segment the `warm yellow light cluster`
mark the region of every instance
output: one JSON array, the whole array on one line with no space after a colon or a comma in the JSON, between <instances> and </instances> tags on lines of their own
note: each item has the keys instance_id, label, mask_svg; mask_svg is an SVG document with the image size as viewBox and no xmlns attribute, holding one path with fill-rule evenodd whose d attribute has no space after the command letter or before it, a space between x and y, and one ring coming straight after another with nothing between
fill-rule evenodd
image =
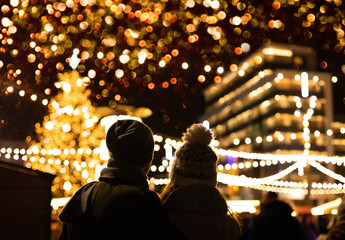
<instances>
[{"instance_id":1,"label":"warm yellow light cluster","mask_svg":"<svg viewBox=\"0 0 345 240\"><path fill-rule=\"evenodd\" d=\"M232 212L236 212L238 213L245 212L254 213L256 212L259 205L260 205L260 201L258 200L228 200L227 203L230 208Z\"/></svg>"},{"instance_id":2,"label":"warm yellow light cluster","mask_svg":"<svg viewBox=\"0 0 345 240\"><path fill-rule=\"evenodd\" d=\"M326 213L331 213L332 209L334 209L338 207L341 204L342 200L341 198L337 198L336 200L329 202L326 203L318 206L311 209L311 213L314 215L322 215ZM334 211L332 214L334 213L337 214Z\"/></svg>"},{"instance_id":3,"label":"warm yellow light cluster","mask_svg":"<svg viewBox=\"0 0 345 240\"><path fill-rule=\"evenodd\" d=\"M30 142L31 147L26 151L27 157L26 166L43 171L53 173L56 177L53 182L52 191L54 197L63 197L70 196L82 185L95 179L98 167L104 163L100 158L100 142L105 136L105 132L103 128L99 123L99 117L95 113L95 109L88 98L89 94L77 72L73 71L59 76L60 80L58 85L62 90L57 96L52 99L48 105L49 114L44 119L42 124L36 123L37 140Z\"/></svg>"}]
</instances>

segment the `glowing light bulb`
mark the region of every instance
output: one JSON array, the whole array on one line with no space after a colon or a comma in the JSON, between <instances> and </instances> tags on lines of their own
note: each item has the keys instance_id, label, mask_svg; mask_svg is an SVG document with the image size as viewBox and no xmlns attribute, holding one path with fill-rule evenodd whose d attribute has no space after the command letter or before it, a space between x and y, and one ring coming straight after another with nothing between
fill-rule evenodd
<instances>
[{"instance_id":1,"label":"glowing light bulb","mask_svg":"<svg viewBox=\"0 0 345 240\"><path fill-rule=\"evenodd\" d=\"M48 121L47 123L46 121L45 128L48 130L52 130L54 127L54 125L52 121Z\"/></svg>"},{"instance_id":2,"label":"glowing light bulb","mask_svg":"<svg viewBox=\"0 0 345 240\"><path fill-rule=\"evenodd\" d=\"M63 189L67 191L71 190L72 186L72 184L68 181L63 184Z\"/></svg>"},{"instance_id":3,"label":"glowing light bulb","mask_svg":"<svg viewBox=\"0 0 345 240\"><path fill-rule=\"evenodd\" d=\"M204 69L206 72L210 72L211 70L211 66L210 65L206 65L204 68Z\"/></svg>"},{"instance_id":4,"label":"glowing light bulb","mask_svg":"<svg viewBox=\"0 0 345 240\"><path fill-rule=\"evenodd\" d=\"M71 130L71 126L69 124L65 124L62 126L62 130L65 132L69 132Z\"/></svg>"},{"instance_id":5,"label":"glowing light bulb","mask_svg":"<svg viewBox=\"0 0 345 240\"><path fill-rule=\"evenodd\" d=\"M72 57L71 55L69 63L70 67L74 70L77 69L78 66L81 60L79 59L77 55L79 54L79 49L74 49L73 52Z\"/></svg>"},{"instance_id":6,"label":"glowing light bulb","mask_svg":"<svg viewBox=\"0 0 345 240\"><path fill-rule=\"evenodd\" d=\"M183 70L184 69L188 69L189 66L188 63L184 62L182 65Z\"/></svg>"}]
</instances>

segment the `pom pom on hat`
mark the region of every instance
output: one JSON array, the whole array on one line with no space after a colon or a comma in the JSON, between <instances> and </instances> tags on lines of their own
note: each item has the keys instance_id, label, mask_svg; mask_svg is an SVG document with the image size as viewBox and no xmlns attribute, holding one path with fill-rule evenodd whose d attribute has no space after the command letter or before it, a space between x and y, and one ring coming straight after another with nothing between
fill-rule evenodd
<instances>
[{"instance_id":1,"label":"pom pom on hat","mask_svg":"<svg viewBox=\"0 0 345 240\"><path fill-rule=\"evenodd\" d=\"M193 143L198 144L204 144L209 145L214 137L213 132L201 124L195 124L188 128L186 132L186 133L183 134L182 140L185 142Z\"/></svg>"},{"instance_id":2,"label":"pom pom on hat","mask_svg":"<svg viewBox=\"0 0 345 240\"><path fill-rule=\"evenodd\" d=\"M205 127L201 124L193 124L183 135L182 139L184 143L175 153L175 158L173 162L170 177L172 182L180 186L195 184L203 184L212 186L216 186L217 180L217 168L216 168L218 157L209 145L214 137L213 132Z\"/></svg>"},{"instance_id":3,"label":"pom pom on hat","mask_svg":"<svg viewBox=\"0 0 345 240\"><path fill-rule=\"evenodd\" d=\"M151 129L145 124L135 120L117 120L109 129L106 136L106 144L111 156L108 162L108 166L112 166L113 161L121 161L131 163L139 167L142 167L151 162L153 158L154 143L153 136Z\"/></svg>"}]
</instances>

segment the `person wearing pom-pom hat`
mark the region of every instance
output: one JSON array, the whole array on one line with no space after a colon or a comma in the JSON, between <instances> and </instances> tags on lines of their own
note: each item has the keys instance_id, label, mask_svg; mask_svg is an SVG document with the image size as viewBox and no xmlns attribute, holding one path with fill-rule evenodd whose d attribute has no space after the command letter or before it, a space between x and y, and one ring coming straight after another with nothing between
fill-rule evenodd
<instances>
[{"instance_id":1,"label":"person wearing pom-pom hat","mask_svg":"<svg viewBox=\"0 0 345 240\"><path fill-rule=\"evenodd\" d=\"M172 225L163 209L159 198L157 194L149 190L148 186L147 175L153 159L154 145L153 135L151 129L145 124L135 120L119 120L111 126L107 132L106 138L106 142L110 155L107 165L101 172L99 180L86 184L76 192L60 213L59 217L63 224L62 232L59 240L72 239L161 239L161 235L166 235L165 239L183 239L183 237L176 227Z\"/></svg>"},{"instance_id":2,"label":"person wearing pom-pom hat","mask_svg":"<svg viewBox=\"0 0 345 240\"><path fill-rule=\"evenodd\" d=\"M213 137L213 132L205 127L201 124L194 124L182 135L183 145L177 149L171 168L170 181L160 195L161 200L164 208L167 212L171 221L175 224L187 239L196 239L200 240L207 239L227 239L231 240L240 239L241 235L241 230L239 225L227 205L226 201L220 192L216 189L217 179L217 164L218 158L216 154L210 146Z\"/></svg>"}]
</instances>

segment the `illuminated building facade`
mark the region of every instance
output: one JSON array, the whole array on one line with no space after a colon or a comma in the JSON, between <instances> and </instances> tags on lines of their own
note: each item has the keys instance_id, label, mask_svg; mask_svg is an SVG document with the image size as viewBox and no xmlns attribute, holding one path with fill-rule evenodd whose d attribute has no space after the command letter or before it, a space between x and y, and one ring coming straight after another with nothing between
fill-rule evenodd
<instances>
[{"instance_id":1,"label":"illuminated building facade","mask_svg":"<svg viewBox=\"0 0 345 240\"><path fill-rule=\"evenodd\" d=\"M316 53L310 47L275 44L261 48L239 65L236 70L225 75L220 83L212 85L205 90L204 94L207 106L205 114L201 117L201 121L207 120L216 134L222 148L231 149L248 152L285 153L299 153L303 152L321 154L334 155L334 144L338 143L334 140L333 127L340 133L344 132L344 124L333 122L333 115L332 74L317 71Z\"/></svg>"},{"instance_id":2,"label":"illuminated building facade","mask_svg":"<svg viewBox=\"0 0 345 240\"><path fill-rule=\"evenodd\" d=\"M251 153L291 154L312 155L344 155L345 124L334 120L332 82L338 80L330 73L317 71L317 59L316 52L310 47L279 44L272 44L260 48L230 72L224 75L222 81L209 86L204 92L206 107L205 113L199 118L200 122L208 121L211 129L215 132L216 138L219 142L219 148ZM302 172L290 174L287 180L305 181L325 181L325 177L312 171L307 173L309 180ZM246 172L245 175L253 177L263 177L278 172L285 167L283 163L274 167L258 169ZM233 159L229 156L220 156L220 164L233 164L235 160L241 163L241 159ZM332 170L336 170L337 166L332 165ZM244 167L240 172L246 171Z\"/></svg>"}]
</instances>

